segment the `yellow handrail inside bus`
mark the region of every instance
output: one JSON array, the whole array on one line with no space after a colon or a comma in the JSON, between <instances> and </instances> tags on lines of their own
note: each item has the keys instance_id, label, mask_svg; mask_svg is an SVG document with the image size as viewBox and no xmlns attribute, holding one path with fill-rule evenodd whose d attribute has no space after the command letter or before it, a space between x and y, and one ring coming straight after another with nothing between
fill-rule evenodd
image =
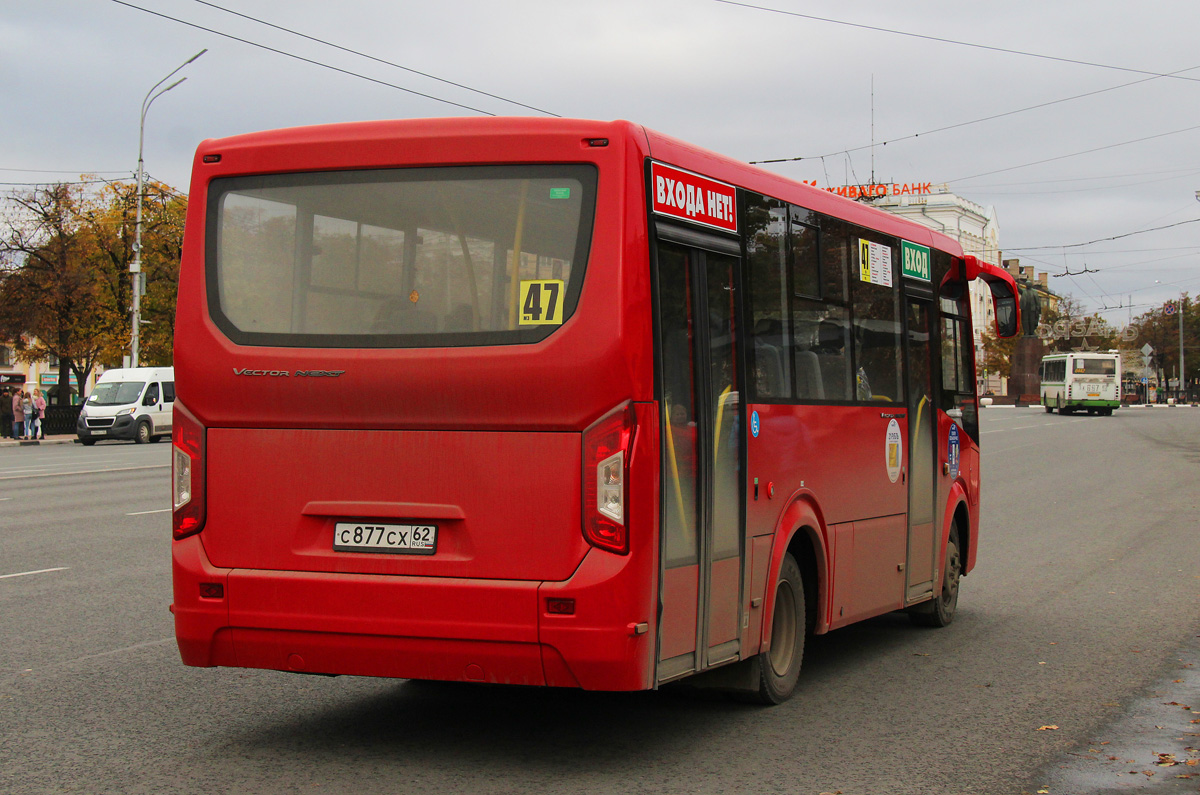
<instances>
[{"instance_id":1,"label":"yellow handrail inside bus","mask_svg":"<svg viewBox=\"0 0 1200 795\"><path fill-rule=\"evenodd\" d=\"M679 517L680 527L686 531L686 521L677 458L673 438L671 415L671 407L670 403L665 403L666 425L666 436L671 474Z\"/></svg>"},{"instance_id":2,"label":"yellow handrail inside bus","mask_svg":"<svg viewBox=\"0 0 1200 795\"><path fill-rule=\"evenodd\" d=\"M723 411L726 403L729 399L736 398L736 394L731 395L732 385L728 385L722 392L718 400L714 433L714 441L713 456L715 461L719 447L722 427Z\"/></svg>"},{"instance_id":3,"label":"yellow handrail inside bus","mask_svg":"<svg viewBox=\"0 0 1200 795\"><path fill-rule=\"evenodd\" d=\"M509 294L510 299L508 328L511 330L516 328L519 309L520 260L528 190L530 180L522 180L520 194L520 200L517 216L513 247L513 266Z\"/></svg>"},{"instance_id":4,"label":"yellow handrail inside bus","mask_svg":"<svg viewBox=\"0 0 1200 795\"><path fill-rule=\"evenodd\" d=\"M928 400L928 396L922 396L918 405L916 421L913 432L913 437L910 441L910 448L914 445L918 436L919 436L924 413Z\"/></svg>"},{"instance_id":5,"label":"yellow handrail inside bus","mask_svg":"<svg viewBox=\"0 0 1200 795\"><path fill-rule=\"evenodd\" d=\"M455 229L455 233L458 238L463 256L471 293L473 315L472 322L472 330L478 330L481 318L479 305L478 288L473 263L460 221L451 204L447 201L443 190L441 197L442 203Z\"/></svg>"}]
</instances>

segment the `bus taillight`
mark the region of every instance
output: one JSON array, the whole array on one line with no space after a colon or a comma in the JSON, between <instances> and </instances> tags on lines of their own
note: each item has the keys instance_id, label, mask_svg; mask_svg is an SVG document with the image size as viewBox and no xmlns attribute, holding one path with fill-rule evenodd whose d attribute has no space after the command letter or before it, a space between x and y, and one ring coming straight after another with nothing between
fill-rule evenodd
<instances>
[{"instance_id":1,"label":"bus taillight","mask_svg":"<svg viewBox=\"0 0 1200 795\"><path fill-rule=\"evenodd\" d=\"M631 404L626 403L603 417L583 433L583 530L585 538L593 546L620 554L629 553L629 543L626 520L628 514L627 495L629 457L635 430L635 415Z\"/></svg>"},{"instance_id":2,"label":"bus taillight","mask_svg":"<svg viewBox=\"0 0 1200 795\"><path fill-rule=\"evenodd\" d=\"M178 401L174 404L172 440L172 521L174 538L181 539L199 532L203 527L205 516L205 429Z\"/></svg>"}]
</instances>

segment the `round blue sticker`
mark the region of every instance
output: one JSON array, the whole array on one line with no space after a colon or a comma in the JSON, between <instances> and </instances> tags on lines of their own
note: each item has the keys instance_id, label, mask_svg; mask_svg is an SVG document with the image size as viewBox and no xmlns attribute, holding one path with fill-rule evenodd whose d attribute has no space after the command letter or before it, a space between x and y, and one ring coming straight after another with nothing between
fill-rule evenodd
<instances>
[{"instance_id":1,"label":"round blue sticker","mask_svg":"<svg viewBox=\"0 0 1200 795\"><path fill-rule=\"evenodd\" d=\"M751 412L750 427L753 437L758 438L760 427L760 420L758 412L756 410Z\"/></svg>"},{"instance_id":2,"label":"round blue sticker","mask_svg":"<svg viewBox=\"0 0 1200 795\"><path fill-rule=\"evenodd\" d=\"M960 441L958 425L952 423L949 431L948 440L948 449L947 454L951 477L958 477L960 466Z\"/></svg>"}]
</instances>

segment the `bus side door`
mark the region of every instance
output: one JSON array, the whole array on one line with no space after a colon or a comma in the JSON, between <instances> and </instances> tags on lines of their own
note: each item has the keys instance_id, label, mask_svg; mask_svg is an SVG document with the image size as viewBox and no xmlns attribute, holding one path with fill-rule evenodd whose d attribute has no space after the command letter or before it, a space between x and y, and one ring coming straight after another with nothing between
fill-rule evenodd
<instances>
[{"instance_id":1,"label":"bus side door","mask_svg":"<svg viewBox=\"0 0 1200 795\"><path fill-rule=\"evenodd\" d=\"M738 379L736 311L741 266L732 243L717 251L661 241L657 250L660 379L663 426L662 506L662 586L658 680L662 682L739 657L742 574L744 557L740 463L743 459L742 391Z\"/></svg>"},{"instance_id":2,"label":"bus side door","mask_svg":"<svg viewBox=\"0 0 1200 795\"><path fill-rule=\"evenodd\" d=\"M937 454L937 406L933 390L932 300L921 295L907 294L905 298L905 335L909 437L908 488L908 529L906 563L906 602L928 597L933 588L938 523L935 510L937 479L935 473Z\"/></svg>"}]
</instances>

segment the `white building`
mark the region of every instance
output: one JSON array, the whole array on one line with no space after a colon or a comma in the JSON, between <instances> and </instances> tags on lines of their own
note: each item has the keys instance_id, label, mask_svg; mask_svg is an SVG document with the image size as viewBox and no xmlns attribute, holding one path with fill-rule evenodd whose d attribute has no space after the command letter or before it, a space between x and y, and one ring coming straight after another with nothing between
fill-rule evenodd
<instances>
[{"instance_id":1,"label":"white building","mask_svg":"<svg viewBox=\"0 0 1200 795\"><path fill-rule=\"evenodd\" d=\"M37 388L45 392L57 384L59 372L59 363L57 357L52 356L45 360L32 363L23 363L17 360L13 347L0 344L0 387L19 387L23 389ZM94 368L83 391L84 394L88 394L102 368ZM78 403L81 398L74 374L70 374L70 385L74 393L73 402Z\"/></svg>"},{"instance_id":2,"label":"white building","mask_svg":"<svg viewBox=\"0 0 1200 795\"><path fill-rule=\"evenodd\" d=\"M871 201L872 205L929 227L958 241L966 253L999 267L1001 263L998 222L994 208L983 206L951 193L945 185L932 187L929 192L894 195L892 191ZM989 291L980 280L970 282L975 351L977 363L983 361L983 334L985 329L994 329L994 312ZM1003 395L1005 385L1002 378L988 374L987 384L980 384L980 393L988 389ZM980 364L979 375L982 383L984 372Z\"/></svg>"}]
</instances>

